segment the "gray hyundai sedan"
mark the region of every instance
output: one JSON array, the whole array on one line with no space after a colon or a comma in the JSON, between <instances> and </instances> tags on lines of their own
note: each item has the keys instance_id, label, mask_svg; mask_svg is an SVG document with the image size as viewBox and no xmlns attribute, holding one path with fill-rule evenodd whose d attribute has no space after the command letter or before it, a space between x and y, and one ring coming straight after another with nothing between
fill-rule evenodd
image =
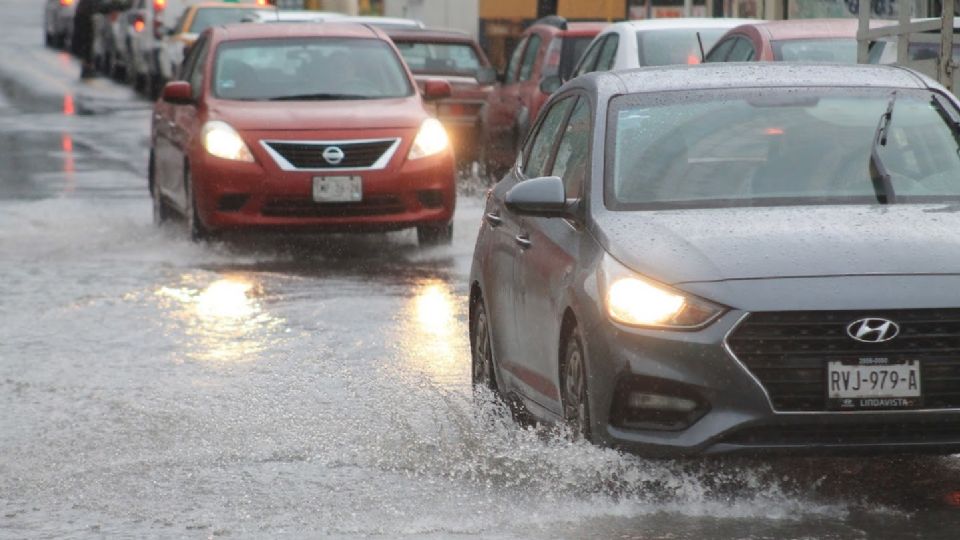
<instances>
[{"instance_id":1,"label":"gray hyundai sedan","mask_svg":"<svg viewBox=\"0 0 960 540\"><path fill-rule=\"evenodd\" d=\"M511 171L489 192L471 273L470 318L474 385L487 387L540 421L567 424L574 433L599 444L650 455L668 456L735 452L870 453L878 451L960 453L960 109L956 100L936 83L903 68L871 66L726 65L659 68L587 75L567 83L546 105Z\"/></svg>"}]
</instances>

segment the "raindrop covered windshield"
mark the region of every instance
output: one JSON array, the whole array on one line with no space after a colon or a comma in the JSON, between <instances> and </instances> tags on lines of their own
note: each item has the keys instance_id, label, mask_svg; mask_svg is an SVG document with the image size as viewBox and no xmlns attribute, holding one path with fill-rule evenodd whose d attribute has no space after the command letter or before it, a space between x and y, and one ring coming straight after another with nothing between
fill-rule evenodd
<instances>
[{"instance_id":1,"label":"raindrop covered windshield","mask_svg":"<svg viewBox=\"0 0 960 540\"><path fill-rule=\"evenodd\" d=\"M605 194L606 205L613 210L707 207L877 203L877 194L870 172L870 154L880 118L891 101L891 89L764 89L734 91L673 92L666 97L637 94L613 98L609 112ZM923 202L960 201L960 146L954 120L958 111L942 96L919 90L897 90L886 146L878 146L879 156L889 173L897 202Z\"/></svg>"}]
</instances>

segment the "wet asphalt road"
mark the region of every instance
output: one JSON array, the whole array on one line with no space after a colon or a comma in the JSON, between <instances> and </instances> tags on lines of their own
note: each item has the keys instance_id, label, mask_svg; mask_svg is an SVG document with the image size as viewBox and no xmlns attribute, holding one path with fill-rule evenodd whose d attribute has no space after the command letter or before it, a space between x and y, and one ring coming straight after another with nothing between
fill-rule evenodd
<instances>
[{"instance_id":1,"label":"wet asphalt road","mask_svg":"<svg viewBox=\"0 0 960 540\"><path fill-rule=\"evenodd\" d=\"M149 103L105 79L79 83L76 61L41 46L41 6L30 0L0 0L0 217L0 538L170 537L595 538L623 539L774 538L958 538L960 510L946 503L949 493L960 488L960 462L954 458L916 458L647 461L514 426L494 404L475 404L470 392L466 313L467 274L482 205L477 195L460 197L453 247L420 251L411 232L366 236L336 236L308 243L191 244L182 226L153 227L145 179Z\"/></svg>"}]
</instances>

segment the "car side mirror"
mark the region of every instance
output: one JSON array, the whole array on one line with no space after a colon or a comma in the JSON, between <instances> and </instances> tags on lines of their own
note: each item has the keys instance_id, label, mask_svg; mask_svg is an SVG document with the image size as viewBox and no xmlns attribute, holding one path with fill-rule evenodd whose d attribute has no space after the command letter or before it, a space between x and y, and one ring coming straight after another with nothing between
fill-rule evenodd
<instances>
[{"instance_id":1,"label":"car side mirror","mask_svg":"<svg viewBox=\"0 0 960 540\"><path fill-rule=\"evenodd\" d=\"M549 75L542 78L539 87L542 93L549 95L557 91L562 86L563 82L559 75Z\"/></svg>"},{"instance_id":2,"label":"car side mirror","mask_svg":"<svg viewBox=\"0 0 960 540\"><path fill-rule=\"evenodd\" d=\"M477 70L476 77L477 82L482 85L490 85L495 83L498 79L498 74L495 68L491 67L482 67Z\"/></svg>"},{"instance_id":3,"label":"car side mirror","mask_svg":"<svg viewBox=\"0 0 960 540\"><path fill-rule=\"evenodd\" d=\"M450 97L452 93L452 87L448 81L440 79L429 79L424 84L423 93L425 100L437 100Z\"/></svg>"},{"instance_id":4,"label":"car side mirror","mask_svg":"<svg viewBox=\"0 0 960 540\"><path fill-rule=\"evenodd\" d=\"M570 208L566 199L563 181L560 177L551 176L535 178L518 183L505 193L505 204L507 208L519 215L543 217L566 217L570 215Z\"/></svg>"},{"instance_id":5,"label":"car side mirror","mask_svg":"<svg viewBox=\"0 0 960 540\"><path fill-rule=\"evenodd\" d=\"M162 98L165 102L177 105L185 105L194 103L193 93L192 88L190 83L185 81L172 81L165 85L162 92Z\"/></svg>"}]
</instances>

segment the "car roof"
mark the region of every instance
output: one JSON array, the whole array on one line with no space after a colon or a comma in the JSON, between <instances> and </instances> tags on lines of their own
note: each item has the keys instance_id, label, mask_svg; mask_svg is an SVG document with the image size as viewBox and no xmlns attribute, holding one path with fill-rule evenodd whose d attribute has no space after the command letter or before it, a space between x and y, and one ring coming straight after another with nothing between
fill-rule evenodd
<instances>
[{"instance_id":1,"label":"car roof","mask_svg":"<svg viewBox=\"0 0 960 540\"><path fill-rule=\"evenodd\" d=\"M385 29L385 31L391 39L397 40L424 41L447 41L454 42L473 43L474 41L471 35L461 31L450 29L422 28L407 28L396 27Z\"/></svg>"},{"instance_id":2,"label":"car roof","mask_svg":"<svg viewBox=\"0 0 960 540\"><path fill-rule=\"evenodd\" d=\"M600 32L607 27L611 23L603 22L568 22L566 30L558 30L561 35L568 36L594 35Z\"/></svg>"},{"instance_id":3,"label":"car roof","mask_svg":"<svg viewBox=\"0 0 960 540\"><path fill-rule=\"evenodd\" d=\"M855 38L858 27L858 19L852 18L839 18L835 19L799 19L768 21L758 21L740 26L730 32L751 27L763 34L770 40L817 39L842 38ZM872 21L870 26L874 27L883 24L878 21Z\"/></svg>"},{"instance_id":4,"label":"car roof","mask_svg":"<svg viewBox=\"0 0 960 540\"><path fill-rule=\"evenodd\" d=\"M682 65L643 68L611 72L595 72L574 79L571 84L575 86L582 86L604 93L641 93L686 90L747 88L766 87L770 88L819 87L863 87L921 89L928 87L924 79L911 70L895 66L774 63L708 63L694 66Z\"/></svg>"},{"instance_id":5,"label":"car roof","mask_svg":"<svg viewBox=\"0 0 960 540\"><path fill-rule=\"evenodd\" d=\"M623 21L611 24L607 31L613 30L622 31L662 30L671 29L716 28L730 28L759 21L752 19L722 18L662 18L654 19Z\"/></svg>"},{"instance_id":6,"label":"car roof","mask_svg":"<svg viewBox=\"0 0 960 540\"><path fill-rule=\"evenodd\" d=\"M187 9L195 9L193 10L212 8L221 8L234 9L239 8L248 9L252 8L261 9L265 11L276 11L275 6L269 5L259 5L252 1L245 2L234 3L222 2L203 2L195 4L191 4Z\"/></svg>"},{"instance_id":7,"label":"car roof","mask_svg":"<svg viewBox=\"0 0 960 540\"><path fill-rule=\"evenodd\" d=\"M331 21L319 23L280 23L264 24L238 23L213 28L220 41L226 41L248 39L289 38L334 37L365 38L387 40L387 36L380 31L368 25L335 22Z\"/></svg>"}]
</instances>

